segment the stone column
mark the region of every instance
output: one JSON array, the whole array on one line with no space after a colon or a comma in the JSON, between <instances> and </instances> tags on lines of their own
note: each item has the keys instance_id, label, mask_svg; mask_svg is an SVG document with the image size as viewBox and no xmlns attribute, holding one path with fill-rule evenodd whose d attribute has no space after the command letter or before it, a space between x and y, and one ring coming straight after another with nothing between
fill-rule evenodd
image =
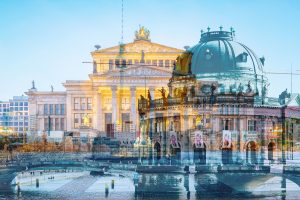
<instances>
[{"instance_id":1,"label":"stone column","mask_svg":"<svg viewBox=\"0 0 300 200\"><path fill-rule=\"evenodd\" d=\"M131 112L130 116L132 123L132 124L135 130L137 129L137 119L136 115L137 117L136 101L136 88L137 87L133 86L131 87L130 88L130 98L131 106L130 104Z\"/></svg>"},{"instance_id":2,"label":"stone column","mask_svg":"<svg viewBox=\"0 0 300 200\"><path fill-rule=\"evenodd\" d=\"M70 94L67 94L66 103L66 126L67 124L66 128L67 126L66 130L69 131L73 130L72 129L72 123L74 119L74 116L72 116L72 108L73 110L72 98Z\"/></svg>"},{"instance_id":3,"label":"stone column","mask_svg":"<svg viewBox=\"0 0 300 200\"><path fill-rule=\"evenodd\" d=\"M116 86L112 86L111 88L112 92L112 123L116 125L117 119L118 121L117 116L117 88Z\"/></svg>"},{"instance_id":4,"label":"stone column","mask_svg":"<svg viewBox=\"0 0 300 200\"><path fill-rule=\"evenodd\" d=\"M95 101L93 106L95 109L95 128L100 131L104 131L103 126L103 120L102 103L102 95L100 90L99 90L95 92Z\"/></svg>"}]
</instances>

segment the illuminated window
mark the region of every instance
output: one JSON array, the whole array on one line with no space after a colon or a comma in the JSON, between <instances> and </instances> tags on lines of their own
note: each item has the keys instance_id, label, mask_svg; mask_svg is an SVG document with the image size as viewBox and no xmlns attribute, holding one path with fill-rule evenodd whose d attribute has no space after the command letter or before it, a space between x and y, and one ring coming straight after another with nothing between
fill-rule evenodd
<instances>
[{"instance_id":1,"label":"illuminated window","mask_svg":"<svg viewBox=\"0 0 300 200\"><path fill-rule=\"evenodd\" d=\"M122 109L124 110L128 110L130 107L129 98L127 97L123 97L122 100Z\"/></svg>"},{"instance_id":2,"label":"illuminated window","mask_svg":"<svg viewBox=\"0 0 300 200\"><path fill-rule=\"evenodd\" d=\"M104 107L106 110L110 110L112 106L111 98L109 97L105 97L104 100Z\"/></svg>"}]
</instances>

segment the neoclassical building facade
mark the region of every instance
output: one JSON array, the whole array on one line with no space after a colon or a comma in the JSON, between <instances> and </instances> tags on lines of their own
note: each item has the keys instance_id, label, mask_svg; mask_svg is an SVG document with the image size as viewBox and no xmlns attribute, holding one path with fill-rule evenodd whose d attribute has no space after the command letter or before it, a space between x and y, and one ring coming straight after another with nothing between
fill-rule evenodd
<instances>
[{"instance_id":1,"label":"neoclassical building facade","mask_svg":"<svg viewBox=\"0 0 300 200\"><path fill-rule=\"evenodd\" d=\"M66 90L61 92L53 91L38 91L33 83L33 87L26 93L29 98L30 132L35 133L46 132L59 135L63 132L79 132L91 136L96 136L100 134L112 137L128 138L128 134L134 137L139 130L139 120L137 106L138 98L148 96L148 90L152 97L159 97L161 93L157 90L166 87L172 74L173 65L176 59L183 51L183 50L151 42L149 35L151 34L146 28L142 27L136 32L134 41L126 44L122 44L109 48L101 49L97 46L95 51L91 52L93 69L92 73L88 75L90 79L81 81L77 80L67 80L63 85Z\"/></svg>"}]
</instances>

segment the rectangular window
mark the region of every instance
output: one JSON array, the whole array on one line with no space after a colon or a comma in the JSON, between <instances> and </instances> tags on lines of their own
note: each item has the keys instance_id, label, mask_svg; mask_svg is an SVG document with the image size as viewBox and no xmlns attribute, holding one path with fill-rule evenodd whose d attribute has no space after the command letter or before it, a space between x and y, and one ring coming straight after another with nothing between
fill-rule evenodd
<instances>
[{"instance_id":1,"label":"rectangular window","mask_svg":"<svg viewBox=\"0 0 300 200\"><path fill-rule=\"evenodd\" d=\"M59 104L55 104L55 115L60 115L60 107L59 109L60 105Z\"/></svg>"},{"instance_id":2,"label":"rectangular window","mask_svg":"<svg viewBox=\"0 0 300 200\"><path fill-rule=\"evenodd\" d=\"M129 65L132 65L132 59L129 59L128 62Z\"/></svg>"},{"instance_id":3,"label":"rectangular window","mask_svg":"<svg viewBox=\"0 0 300 200\"><path fill-rule=\"evenodd\" d=\"M54 129L54 125L55 121L54 123L54 118L50 118L50 130L52 131Z\"/></svg>"},{"instance_id":4,"label":"rectangular window","mask_svg":"<svg viewBox=\"0 0 300 200\"><path fill-rule=\"evenodd\" d=\"M130 130L130 114L128 113L122 113L122 131L125 132L129 132Z\"/></svg>"},{"instance_id":5,"label":"rectangular window","mask_svg":"<svg viewBox=\"0 0 300 200\"><path fill-rule=\"evenodd\" d=\"M170 61L169 60L165 60L165 67L170 67Z\"/></svg>"},{"instance_id":6,"label":"rectangular window","mask_svg":"<svg viewBox=\"0 0 300 200\"><path fill-rule=\"evenodd\" d=\"M48 104L44 104L44 115L48 115L49 114L48 109Z\"/></svg>"},{"instance_id":7,"label":"rectangular window","mask_svg":"<svg viewBox=\"0 0 300 200\"><path fill-rule=\"evenodd\" d=\"M92 110L92 98L87 98L87 108L88 110Z\"/></svg>"},{"instance_id":8,"label":"rectangular window","mask_svg":"<svg viewBox=\"0 0 300 200\"><path fill-rule=\"evenodd\" d=\"M125 59L122 59L122 67L126 67L126 63L127 64Z\"/></svg>"},{"instance_id":9,"label":"rectangular window","mask_svg":"<svg viewBox=\"0 0 300 200\"><path fill-rule=\"evenodd\" d=\"M24 102L24 106L28 106L28 102Z\"/></svg>"},{"instance_id":10,"label":"rectangular window","mask_svg":"<svg viewBox=\"0 0 300 200\"><path fill-rule=\"evenodd\" d=\"M49 130L49 122L48 124L49 120L48 118L44 118L44 130L47 131Z\"/></svg>"},{"instance_id":11,"label":"rectangular window","mask_svg":"<svg viewBox=\"0 0 300 200\"><path fill-rule=\"evenodd\" d=\"M256 121L254 120L248 120L248 131L256 131Z\"/></svg>"},{"instance_id":12,"label":"rectangular window","mask_svg":"<svg viewBox=\"0 0 300 200\"><path fill-rule=\"evenodd\" d=\"M81 110L86 110L87 108L86 98L81 98Z\"/></svg>"},{"instance_id":13,"label":"rectangular window","mask_svg":"<svg viewBox=\"0 0 300 200\"><path fill-rule=\"evenodd\" d=\"M163 60L159 60L159 67L163 67Z\"/></svg>"},{"instance_id":14,"label":"rectangular window","mask_svg":"<svg viewBox=\"0 0 300 200\"><path fill-rule=\"evenodd\" d=\"M60 119L61 123L60 121L60 126L61 130L64 130L64 118L62 118Z\"/></svg>"},{"instance_id":15,"label":"rectangular window","mask_svg":"<svg viewBox=\"0 0 300 200\"><path fill-rule=\"evenodd\" d=\"M74 113L74 128L79 128L81 120L81 118L80 114L76 113L75 115Z\"/></svg>"},{"instance_id":16,"label":"rectangular window","mask_svg":"<svg viewBox=\"0 0 300 200\"><path fill-rule=\"evenodd\" d=\"M53 115L54 113L54 107L53 109L54 105L52 104L49 105L50 115Z\"/></svg>"},{"instance_id":17,"label":"rectangular window","mask_svg":"<svg viewBox=\"0 0 300 200\"><path fill-rule=\"evenodd\" d=\"M59 118L55 118L55 130L59 130Z\"/></svg>"},{"instance_id":18,"label":"rectangular window","mask_svg":"<svg viewBox=\"0 0 300 200\"><path fill-rule=\"evenodd\" d=\"M135 64L139 64L139 60L135 60L134 62Z\"/></svg>"},{"instance_id":19,"label":"rectangular window","mask_svg":"<svg viewBox=\"0 0 300 200\"><path fill-rule=\"evenodd\" d=\"M80 110L80 98L74 98L74 109L76 110Z\"/></svg>"},{"instance_id":20,"label":"rectangular window","mask_svg":"<svg viewBox=\"0 0 300 200\"><path fill-rule=\"evenodd\" d=\"M116 58L115 63L116 68L119 68L120 66L120 61L121 60L117 59Z\"/></svg>"},{"instance_id":21,"label":"rectangular window","mask_svg":"<svg viewBox=\"0 0 300 200\"><path fill-rule=\"evenodd\" d=\"M149 65L151 65L151 60L146 60L146 64Z\"/></svg>"},{"instance_id":22,"label":"rectangular window","mask_svg":"<svg viewBox=\"0 0 300 200\"><path fill-rule=\"evenodd\" d=\"M129 98L125 97L123 97L122 100L122 110L128 110L130 107Z\"/></svg>"},{"instance_id":23,"label":"rectangular window","mask_svg":"<svg viewBox=\"0 0 300 200\"><path fill-rule=\"evenodd\" d=\"M157 60L152 60L152 65L157 66Z\"/></svg>"},{"instance_id":24,"label":"rectangular window","mask_svg":"<svg viewBox=\"0 0 300 200\"><path fill-rule=\"evenodd\" d=\"M20 101L19 106L23 106L23 102L21 102Z\"/></svg>"},{"instance_id":25,"label":"rectangular window","mask_svg":"<svg viewBox=\"0 0 300 200\"><path fill-rule=\"evenodd\" d=\"M64 115L65 113L65 104L62 104L60 105L61 109L60 107L61 111L61 115Z\"/></svg>"},{"instance_id":26,"label":"rectangular window","mask_svg":"<svg viewBox=\"0 0 300 200\"><path fill-rule=\"evenodd\" d=\"M111 98L109 97L105 97L104 100L104 107L106 110L110 110L112 106Z\"/></svg>"},{"instance_id":27,"label":"rectangular window","mask_svg":"<svg viewBox=\"0 0 300 200\"><path fill-rule=\"evenodd\" d=\"M113 70L113 61L114 63L113 59L110 59L109 62L109 70Z\"/></svg>"}]
</instances>

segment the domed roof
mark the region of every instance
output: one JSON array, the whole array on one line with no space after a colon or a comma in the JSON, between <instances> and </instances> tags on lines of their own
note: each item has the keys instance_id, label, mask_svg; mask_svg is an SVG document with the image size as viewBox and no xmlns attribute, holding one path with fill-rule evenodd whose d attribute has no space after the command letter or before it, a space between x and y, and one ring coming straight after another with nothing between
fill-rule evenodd
<instances>
[{"instance_id":1,"label":"domed roof","mask_svg":"<svg viewBox=\"0 0 300 200\"><path fill-rule=\"evenodd\" d=\"M252 50L245 45L234 40L234 31L214 31L210 32L208 28L208 32L202 33L201 36L200 42L194 46L188 49L187 52L192 53L191 66L191 73L196 75L197 78L205 78L217 79L219 80L225 78L235 79L239 79L242 77L248 77L252 79L256 79L262 76L263 70L263 65L261 61L255 54Z\"/></svg>"}]
</instances>

